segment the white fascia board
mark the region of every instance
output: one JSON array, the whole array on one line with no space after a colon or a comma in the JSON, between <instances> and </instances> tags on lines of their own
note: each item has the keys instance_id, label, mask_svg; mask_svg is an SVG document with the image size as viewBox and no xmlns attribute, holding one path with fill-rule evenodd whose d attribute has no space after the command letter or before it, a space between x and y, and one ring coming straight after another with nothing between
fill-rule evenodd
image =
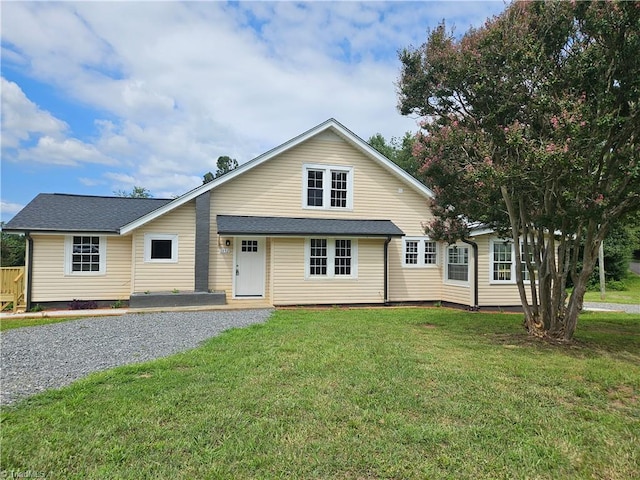
<instances>
[{"instance_id":1,"label":"white fascia board","mask_svg":"<svg viewBox=\"0 0 640 480\"><path fill-rule=\"evenodd\" d=\"M200 195L217 187L250 170L280 154L302 143L325 130L332 129L347 141L392 172L421 193L430 198L434 197L434 192L407 173L333 118L332 118L276 147L245 163L228 173L206 184L201 185L150 213L120 228L120 234L124 235L196 198Z\"/></svg>"},{"instance_id":2,"label":"white fascia board","mask_svg":"<svg viewBox=\"0 0 640 480\"><path fill-rule=\"evenodd\" d=\"M484 235L491 234L495 233L495 230L488 228L484 227L486 228L476 229L478 230L472 230L469 234L470 237L476 237Z\"/></svg>"}]
</instances>

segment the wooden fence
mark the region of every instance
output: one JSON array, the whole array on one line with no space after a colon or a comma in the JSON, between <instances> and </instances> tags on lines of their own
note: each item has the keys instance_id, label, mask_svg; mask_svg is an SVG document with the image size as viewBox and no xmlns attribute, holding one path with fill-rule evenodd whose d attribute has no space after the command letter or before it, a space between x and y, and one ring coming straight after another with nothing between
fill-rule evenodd
<instances>
[{"instance_id":1,"label":"wooden fence","mask_svg":"<svg viewBox=\"0 0 640 480\"><path fill-rule=\"evenodd\" d=\"M0 296L1 306L0 310L4 310L12 304L13 311L15 312L19 309L26 309L25 288L25 267L0 267Z\"/></svg>"}]
</instances>

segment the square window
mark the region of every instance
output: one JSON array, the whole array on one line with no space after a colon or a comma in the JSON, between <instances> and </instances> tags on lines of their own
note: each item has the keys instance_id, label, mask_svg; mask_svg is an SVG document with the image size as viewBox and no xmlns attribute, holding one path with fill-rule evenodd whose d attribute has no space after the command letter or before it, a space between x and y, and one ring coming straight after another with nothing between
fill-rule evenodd
<instances>
[{"instance_id":1,"label":"square window","mask_svg":"<svg viewBox=\"0 0 640 480\"><path fill-rule=\"evenodd\" d=\"M145 262L170 263L174 263L178 261L178 236L174 234L162 234L148 233L144 235L144 258Z\"/></svg>"},{"instance_id":2,"label":"square window","mask_svg":"<svg viewBox=\"0 0 640 480\"><path fill-rule=\"evenodd\" d=\"M151 259L171 259L172 255L172 241L165 239L151 239Z\"/></svg>"}]
</instances>

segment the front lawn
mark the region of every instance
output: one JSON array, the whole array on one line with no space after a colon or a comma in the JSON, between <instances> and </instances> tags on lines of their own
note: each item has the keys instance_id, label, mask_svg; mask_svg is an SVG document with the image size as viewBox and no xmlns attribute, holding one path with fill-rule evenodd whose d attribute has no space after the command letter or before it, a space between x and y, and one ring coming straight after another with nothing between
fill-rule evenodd
<instances>
[{"instance_id":1,"label":"front lawn","mask_svg":"<svg viewBox=\"0 0 640 480\"><path fill-rule=\"evenodd\" d=\"M605 300L601 300L600 291L590 291L586 292L584 299L585 302L596 302L615 303L636 305L640 305L640 276L629 272L628 276L623 281L625 288L625 290L618 291L609 289L605 289Z\"/></svg>"},{"instance_id":2,"label":"front lawn","mask_svg":"<svg viewBox=\"0 0 640 480\"><path fill-rule=\"evenodd\" d=\"M0 331L4 331L17 328L38 326L43 325L63 322L71 320L77 320L79 317L72 318L50 317L39 317L37 318L0 318Z\"/></svg>"},{"instance_id":3,"label":"front lawn","mask_svg":"<svg viewBox=\"0 0 640 480\"><path fill-rule=\"evenodd\" d=\"M64 389L39 395L2 412L2 469L6 472L39 472L50 478L107 479L206 478L261 479L276 478L403 479L596 478L619 479L640 478L640 320L634 315L587 313L580 320L575 345L559 346L529 340L521 328L521 315L472 313L445 309L346 309L321 310L278 310L266 324L230 331L195 350L161 360L95 374Z\"/></svg>"}]
</instances>

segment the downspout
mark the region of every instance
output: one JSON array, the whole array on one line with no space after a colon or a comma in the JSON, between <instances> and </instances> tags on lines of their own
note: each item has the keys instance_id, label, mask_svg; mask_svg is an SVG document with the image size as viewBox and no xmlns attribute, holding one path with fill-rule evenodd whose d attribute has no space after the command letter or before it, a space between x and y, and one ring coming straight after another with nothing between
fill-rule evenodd
<instances>
[{"instance_id":1,"label":"downspout","mask_svg":"<svg viewBox=\"0 0 640 480\"><path fill-rule=\"evenodd\" d=\"M27 243L27 257L26 262L27 266L26 279L26 287L25 298L26 310L27 312L31 310L32 286L32 276L33 254L33 239L27 231L25 236Z\"/></svg>"},{"instance_id":2,"label":"downspout","mask_svg":"<svg viewBox=\"0 0 640 480\"><path fill-rule=\"evenodd\" d=\"M388 246L391 240L391 236L388 236L385 241L384 246L384 304L387 305L389 304L388 291Z\"/></svg>"},{"instance_id":3,"label":"downspout","mask_svg":"<svg viewBox=\"0 0 640 480\"><path fill-rule=\"evenodd\" d=\"M478 244L470 240L462 239L462 242L472 246L473 250L474 264L474 278L473 301L473 305L469 307L471 311L479 311L479 303L478 274Z\"/></svg>"}]
</instances>

